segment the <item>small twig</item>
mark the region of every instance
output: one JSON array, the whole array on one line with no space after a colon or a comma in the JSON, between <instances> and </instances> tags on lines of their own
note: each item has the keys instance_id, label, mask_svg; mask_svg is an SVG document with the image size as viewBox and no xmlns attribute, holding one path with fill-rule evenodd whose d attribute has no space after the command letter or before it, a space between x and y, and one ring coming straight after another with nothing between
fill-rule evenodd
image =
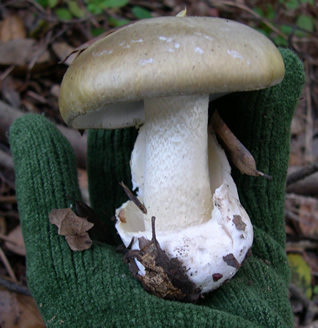
<instances>
[{"instance_id":1,"label":"small twig","mask_svg":"<svg viewBox=\"0 0 318 328\"><path fill-rule=\"evenodd\" d=\"M262 17L253 10L247 6L241 3L236 2L226 1L211 0L210 3L213 5L217 4L235 7L245 11L249 13L251 15L255 17L261 21L268 27L272 30L278 35L279 35L285 39L286 41L288 38L289 37L278 29L266 19Z\"/></svg>"},{"instance_id":2,"label":"small twig","mask_svg":"<svg viewBox=\"0 0 318 328\"><path fill-rule=\"evenodd\" d=\"M122 186L126 194L130 200L134 202L137 207L145 214L147 214L147 210L145 206L141 203L137 197L133 195L133 194L126 185L122 182L118 183Z\"/></svg>"},{"instance_id":3,"label":"small twig","mask_svg":"<svg viewBox=\"0 0 318 328\"><path fill-rule=\"evenodd\" d=\"M19 219L19 215L17 211L12 210L10 211L0 211L0 216L7 217L7 218L10 217L12 218Z\"/></svg>"},{"instance_id":4,"label":"small twig","mask_svg":"<svg viewBox=\"0 0 318 328\"><path fill-rule=\"evenodd\" d=\"M309 176L317 172L318 170L318 163L314 163L298 170L288 175L286 183L286 187L287 187L299 181L304 179Z\"/></svg>"},{"instance_id":5,"label":"small twig","mask_svg":"<svg viewBox=\"0 0 318 328\"><path fill-rule=\"evenodd\" d=\"M45 10L44 9L40 4L33 0L26 0L24 1L30 4L35 7L38 11L44 14L45 14ZM16 1L12 1L13 3ZM9 3L10 5L10 2Z\"/></svg>"},{"instance_id":6,"label":"small twig","mask_svg":"<svg viewBox=\"0 0 318 328\"><path fill-rule=\"evenodd\" d=\"M11 195L9 196L0 196L0 203L15 204L17 203L17 200L15 195Z\"/></svg>"},{"instance_id":7,"label":"small twig","mask_svg":"<svg viewBox=\"0 0 318 328\"><path fill-rule=\"evenodd\" d=\"M285 210L285 214L286 218L287 218L294 221L303 223L301 219L300 219L298 215L297 215L291 211L287 210ZM304 224L306 224L305 222Z\"/></svg>"},{"instance_id":8,"label":"small twig","mask_svg":"<svg viewBox=\"0 0 318 328\"><path fill-rule=\"evenodd\" d=\"M32 296L31 293L28 288L17 283L4 278L0 277L0 286L1 286L9 290L10 291L28 296Z\"/></svg>"},{"instance_id":9,"label":"small twig","mask_svg":"<svg viewBox=\"0 0 318 328\"><path fill-rule=\"evenodd\" d=\"M46 12L46 10L39 4L34 0L12 0L2 6L1 4L0 7L11 7L16 5L16 4L20 5L25 3L25 6L30 6L34 8L34 9L40 17L51 23L56 24L61 23L70 25L71 24L77 24L92 20L93 19L99 15L97 14L94 15L89 13L86 17L80 18L75 18L67 20L60 19L60 18L56 16Z\"/></svg>"},{"instance_id":10,"label":"small twig","mask_svg":"<svg viewBox=\"0 0 318 328\"><path fill-rule=\"evenodd\" d=\"M305 87L306 107L306 121L305 128L306 126L305 133L305 158L307 162L311 162L313 159L313 133L314 127L313 116L313 112L311 99L312 99L311 93L311 89L309 83L306 83ZM309 76L309 67L308 60L304 60L306 76Z\"/></svg>"},{"instance_id":11,"label":"small twig","mask_svg":"<svg viewBox=\"0 0 318 328\"><path fill-rule=\"evenodd\" d=\"M0 240L3 240L16 246L19 246L19 244L14 241L9 237L1 233L0 234Z\"/></svg>"},{"instance_id":12,"label":"small twig","mask_svg":"<svg viewBox=\"0 0 318 328\"><path fill-rule=\"evenodd\" d=\"M153 242L157 241L156 237L155 226L156 217L154 216L151 217L152 234L152 240Z\"/></svg>"},{"instance_id":13,"label":"small twig","mask_svg":"<svg viewBox=\"0 0 318 328\"><path fill-rule=\"evenodd\" d=\"M301 241L294 242L290 241L286 242L286 246L285 244L287 250L293 249L294 250L314 250L318 249L318 241L304 240L299 240Z\"/></svg>"},{"instance_id":14,"label":"small twig","mask_svg":"<svg viewBox=\"0 0 318 328\"><path fill-rule=\"evenodd\" d=\"M305 312L305 317L304 324L306 324L312 321L318 312L318 307L313 301L309 300L306 296L295 284L291 283L289 287L289 289L293 297L300 301L305 308L306 314Z\"/></svg>"},{"instance_id":15,"label":"small twig","mask_svg":"<svg viewBox=\"0 0 318 328\"><path fill-rule=\"evenodd\" d=\"M11 279L16 283L17 283L17 279L13 270L6 256L1 247L0 248L0 258L2 261Z\"/></svg>"},{"instance_id":16,"label":"small twig","mask_svg":"<svg viewBox=\"0 0 318 328\"><path fill-rule=\"evenodd\" d=\"M49 30L45 37L41 42L35 52L31 60L28 64L29 74L33 67L39 59L47 49L50 44L51 44L66 31L66 28L63 28L54 35L52 30Z\"/></svg>"},{"instance_id":17,"label":"small twig","mask_svg":"<svg viewBox=\"0 0 318 328\"><path fill-rule=\"evenodd\" d=\"M0 76L0 81L2 81L14 70L15 66L16 65L10 65Z\"/></svg>"}]
</instances>

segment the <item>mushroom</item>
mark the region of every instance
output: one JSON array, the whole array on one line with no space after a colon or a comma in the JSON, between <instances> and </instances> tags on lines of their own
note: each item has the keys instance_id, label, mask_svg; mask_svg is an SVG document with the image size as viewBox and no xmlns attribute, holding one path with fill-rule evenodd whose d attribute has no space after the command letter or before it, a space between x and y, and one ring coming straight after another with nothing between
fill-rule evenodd
<instances>
[{"instance_id":1,"label":"mushroom","mask_svg":"<svg viewBox=\"0 0 318 328\"><path fill-rule=\"evenodd\" d=\"M218 143L212 126L208 125L208 107L210 101L232 92L256 90L269 87L280 82L284 75L284 65L281 55L273 43L260 33L240 23L218 18L196 17L163 17L142 20L122 28L95 43L77 57L64 76L59 97L60 111L67 124L78 129L96 128L111 129L132 126L141 127L131 157L132 184L137 193L138 202L144 206L144 211L131 199L116 210L116 228L125 246L129 248L127 256L132 271L148 290L160 297L189 301L196 301L200 295L215 289L235 275L252 245L253 229L249 217L240 203L236 186L231 176L231 169L224 151Z\"/></svg>"}]
</instances>

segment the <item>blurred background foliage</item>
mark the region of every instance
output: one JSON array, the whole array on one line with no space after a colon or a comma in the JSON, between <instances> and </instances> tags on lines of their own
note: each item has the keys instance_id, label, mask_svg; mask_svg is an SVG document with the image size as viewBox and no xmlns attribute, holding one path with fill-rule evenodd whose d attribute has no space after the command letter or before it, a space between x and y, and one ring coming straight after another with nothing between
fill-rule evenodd
<instances>
[{"instance_id":1,"label":"blurred background foliage","mask_svg":"<svg viewBox=\"0 0 318 328\"><path fill-rule=\"evenodd\" d=\"M249 7L255 14L259 21L254 23L256 28L274 41L279 46L288 46L288 40L293 37L302 38L306 38L314 31L317 26L317 18L314 11L315 0L286 0L264 1L251 1L237 2L237 8L242 7L242 3ZM108 15L109 26L116 27L124 25L135 19L152 18L151 5L148 9L145 1L145 7L133 4L133 2L128 0L86 0L82 1L76 0L36 0L37 3L46 11L54 15L61 21L70 21L73 19L87 19L92 15ZM120 9L130 10L132 15L132 19L127 19L124 15L120 16ZM220 5L236 5L234 0L232 4L229 1L210 1ZM95 37L101 30L92 29L92 33Z\"/></svg>"}]
</instances>

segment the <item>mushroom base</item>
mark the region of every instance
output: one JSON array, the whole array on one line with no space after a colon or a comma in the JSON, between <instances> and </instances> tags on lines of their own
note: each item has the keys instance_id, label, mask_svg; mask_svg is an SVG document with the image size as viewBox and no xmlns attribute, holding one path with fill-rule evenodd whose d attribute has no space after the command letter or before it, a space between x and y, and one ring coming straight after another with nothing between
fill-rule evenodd
<instances>
[{"instance_id":1,"label":"mushroom base","mask_svg":"<svg viewBox=\"0 0 318 328\"><path fill-rule=\"evenodd\" d=\"M214 207L209 221L202 224L182 229L170 231L158 231L154 234L154 228L150 231L136 231L142 224L142 216L140 211L131 200L127 202L116 212L117 221L116 227L127 249L126 258L130 264L131 271L136 278L141 281L145 289L158 296L163 298L194 302L199 298L200 294L209 292L219 287L226 281L232 278L239 269L252 245L253 237L253 229L248 216L236 197L232 195L229 185L223 183L215 192L213 198Z\"/></svg>"},{"instance_id":2,"label":"mushroom base","mask_svg":"<svg viewBox=\"0 0 318 328\"><path fill-rule=\"evenodd\" d=\"M134 277L140 281L145 289L158 297L167 299L192 302L195 303L199 298L201 294L201 290L189 279L181 262L176 258L172 258L170 259L162 249L156 237L155 228L155 217L152 218L152 239L148 241L145 237L138 238L138 242L139 250L126 249L125 259L129 264L130 270ZM142 274L140 274L139 268L142 268Z\"/></svg>"}]
</instances>

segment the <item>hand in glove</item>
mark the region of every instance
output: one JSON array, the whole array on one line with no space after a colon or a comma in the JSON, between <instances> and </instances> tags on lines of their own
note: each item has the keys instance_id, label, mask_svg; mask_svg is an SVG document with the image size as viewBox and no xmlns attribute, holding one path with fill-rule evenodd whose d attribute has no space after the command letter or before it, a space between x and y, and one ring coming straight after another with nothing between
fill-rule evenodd
<instances>
[{"instance_id":1,"label":"hand in glove","mask_svg":"<svg viewBox=\"0 0 318 328\"><path fill-rule=\"evenodd\" d=\"M88 250L81 252L72 252L63 237L57 234L57 228L49 223L48 215L52 209L69 207L69 198L80 199L75 161L70 145L54 126L42 116L30 114L18 119L11 127L10 140L16 174L16 187L20 216L27 253L27 273L28 285L48 327L200 327L241 328L257 327L276 328L293 326L293 319L288 297L289 271L284 245L285 241L284 222L284 193L289 151L290 123L304 80L303 68L298 58L289 50L281 50L286 66L286 75L282 83L274 87L261 91L232 94L218 101L218 108L225 121L240 140L253 154L259 170L268 173L274 178L270 181L260 177L251 177L240 174L234 167L233 175L237 185L241 202L251 218L254 228L253 255L247 259L234 278L217 290L209 294L197 304L188 304L160 299L146 292L131 275L120 254L115 252L115 246L96 243ZM127 198L118 182L123 181L130 187L130 176L129 159L137 133L135 129L109 131L90 131L88 143L88 168L91 203L98 215L107 221ZM111 231L115 234L114 228L110 227Z\"/></svg>"}]
</instances>

